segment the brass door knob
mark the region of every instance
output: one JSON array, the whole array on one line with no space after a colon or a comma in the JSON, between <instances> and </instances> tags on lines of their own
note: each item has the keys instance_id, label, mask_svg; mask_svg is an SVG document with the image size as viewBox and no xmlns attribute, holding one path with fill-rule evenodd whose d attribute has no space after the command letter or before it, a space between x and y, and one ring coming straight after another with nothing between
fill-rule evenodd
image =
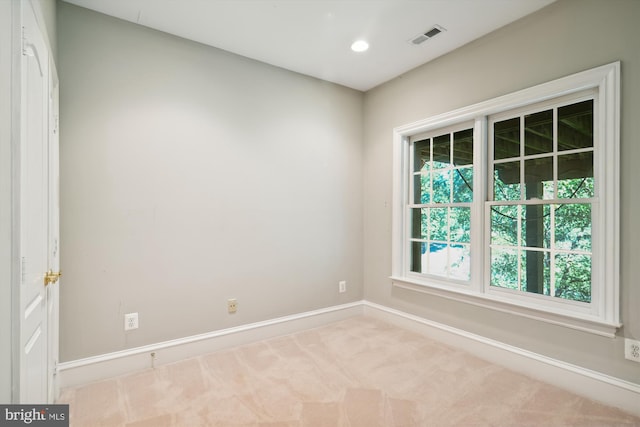
<instances>
[{"instance_id":1,"label":"brass door knob","mask_svg":"<svg viewBox=\"0 0 640 427\"><path fill-rule=\"evenodd\" d=\"M50 284L55 284L58 280L62 273L61 271L55 273L51 270L50 270L45 274L44 281L44 285L46 286Z\"/></svg>"}]
</instances>

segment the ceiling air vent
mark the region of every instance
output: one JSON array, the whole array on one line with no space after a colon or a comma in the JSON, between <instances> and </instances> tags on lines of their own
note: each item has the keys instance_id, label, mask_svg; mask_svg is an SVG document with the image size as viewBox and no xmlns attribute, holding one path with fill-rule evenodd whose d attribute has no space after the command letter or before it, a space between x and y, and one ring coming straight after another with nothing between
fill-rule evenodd
<instances>
[{"instance_id":1,"label":"ceiling air vent","mask_svg":"<svg viewBox=\"0 0 640 427\"><path fill-rule=\"evenodd\" d=\"M418 45L431 38L446 30L444 28L438 25L435 25L434 27L419 35L410 40L411 44Z\"/></svg>"}]
</instances>

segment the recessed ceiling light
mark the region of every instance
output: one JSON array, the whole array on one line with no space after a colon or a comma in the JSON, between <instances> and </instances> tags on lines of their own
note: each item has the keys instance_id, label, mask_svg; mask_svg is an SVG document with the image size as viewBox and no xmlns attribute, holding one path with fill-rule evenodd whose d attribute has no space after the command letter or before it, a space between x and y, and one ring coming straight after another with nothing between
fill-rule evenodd
<instances>
[{"instance_id":1,"label":"recessed ceiling light","mask_svg":"<svg viewBox=\"0 0 640 427\"><path fill-rule=\"evenodd\" d=\"M357 40L351 45L351 49L355 52L363 52L369 49L369 45L366 41L362 40Z\"/></svg>"}]
</instances>

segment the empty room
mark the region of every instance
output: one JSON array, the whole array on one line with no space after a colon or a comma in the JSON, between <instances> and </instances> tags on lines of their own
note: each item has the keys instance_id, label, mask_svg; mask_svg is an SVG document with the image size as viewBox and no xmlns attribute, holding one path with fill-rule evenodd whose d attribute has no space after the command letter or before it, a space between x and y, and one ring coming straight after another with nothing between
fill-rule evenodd
<instances>
[{"instance_id":1,"label":"empty room","mask_svg":"<svg viewBox=\"0 0 640 427\"><path fill-rule=\"evenodd\" d=\"M0 5L0 219L0 425L27 425L29 411L48 413L73 426L280 426L640 426L640 222L636 213L640 208L640 119L640 0L1 0Z\"/></svg>"}]
</instances>

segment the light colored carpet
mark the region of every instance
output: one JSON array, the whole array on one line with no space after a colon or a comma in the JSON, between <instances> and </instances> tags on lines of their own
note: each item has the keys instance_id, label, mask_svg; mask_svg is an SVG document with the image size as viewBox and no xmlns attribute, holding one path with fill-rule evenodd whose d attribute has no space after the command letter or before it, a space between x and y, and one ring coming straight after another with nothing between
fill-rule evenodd
<instances>
[{"instance_id":1,"label":"light colored carpet","mask_svg":"<svg viewBox=\"0 0 640 427\"><path fill-rule=\"evenodd\" d=\"M135 374L64 390L59 403L70 403L71 426L163 427L168 426L193 427L201 426L284 427L323 426L332 427L491 426L640 426L640 419L613 408L602 405L482 360L419 335L369 317L355 317L323 327L210 354Z\"/></svg>"}]
</instances>

